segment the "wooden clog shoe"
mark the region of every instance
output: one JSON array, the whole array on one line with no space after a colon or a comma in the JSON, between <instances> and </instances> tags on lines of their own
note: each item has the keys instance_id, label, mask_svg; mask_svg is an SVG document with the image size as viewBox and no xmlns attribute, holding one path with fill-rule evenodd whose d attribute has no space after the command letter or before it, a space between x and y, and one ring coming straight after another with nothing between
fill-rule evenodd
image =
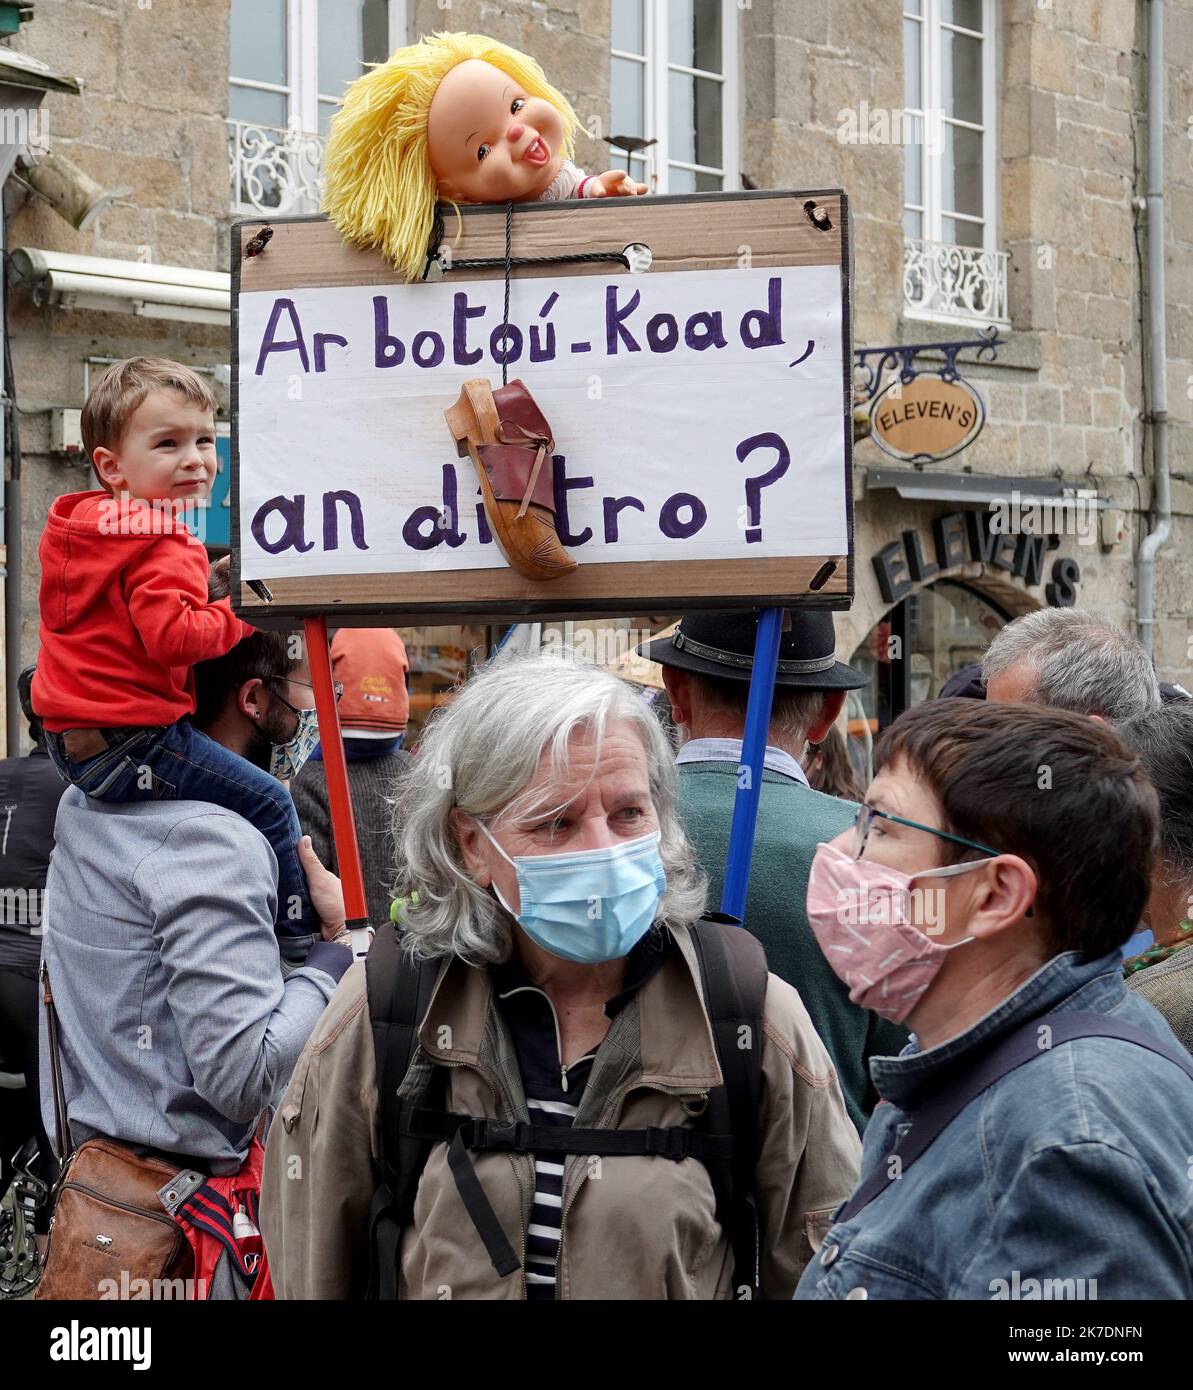
<instances>
[{"instance_id":1,"label":"wooden clog shoe","mask_svg":"<svg viewBox=\"0 0 1193 1390\"><path fill-rule=\"evenodd\" d=\"M444 413L460 457L471 456L477 472L489 526L509 566L527 578L543 582L576 570L577 564L560 543L556 528L551 459L554 443L549 426L521 379L494 390L485 378L464 382L458 400Z\"/></svg>"}]
</instances>

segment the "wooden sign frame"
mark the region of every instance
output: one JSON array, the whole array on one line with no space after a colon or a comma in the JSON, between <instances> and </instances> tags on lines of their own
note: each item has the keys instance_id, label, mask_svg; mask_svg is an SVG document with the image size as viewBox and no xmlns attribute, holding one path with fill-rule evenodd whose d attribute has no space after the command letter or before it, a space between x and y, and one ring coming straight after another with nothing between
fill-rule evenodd
<instances>
[{"instance_id":1,"label":"wooden sign frame","mask_svg":"<svg viewBox=\"0 0 1193 1390\"><path fill-rule=\"evenodd\" d=\"M335 625L355 626L589 618L645 611L675 613L687 610L803 606L846 610L854 591L852 444L851 244L847 196L840 190L752 190L743 192L520 204L514 207L512 243L515 257L620 250L631 242L646 242L654 256L647 277L672 271L737 268L743 244L749 244L752 266L840 265L842 293L842 431L848 549L839 555L581 564L574 573L545 583L527 580L508 567L427 572L301 576L267 579L273 601L265 601L243 581L240 566L239 303L240 292L403 283L381 254L348 247L324 215L236 221L231 230L232 298L232 465L231 492L232 590L237 611L258 626L291 626L295 618L321 615ZM444 208L445 235L455 260L504 256L506 210L503 205L461 207L462 236L450 208ZM609 273L609 263L567 263L550 267L551 277ZM448 282L502 279L502 267L447 272ZM243 247L266 226L273 234L262 253L246 259ZM514 268L513 278L544 275L543 267Z\"/></svg>"}]
</instances>

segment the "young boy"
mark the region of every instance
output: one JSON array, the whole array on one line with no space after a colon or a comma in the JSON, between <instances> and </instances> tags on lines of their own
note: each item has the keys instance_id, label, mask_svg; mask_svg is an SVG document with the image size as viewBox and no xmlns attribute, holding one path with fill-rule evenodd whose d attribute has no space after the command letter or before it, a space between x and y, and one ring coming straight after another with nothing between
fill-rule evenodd
<instances>
[{"instance_id":1,"label":"young boy","mask_svg":"<svg viewBox=\"0 0 1193 1390\"><path fill-rule=\"evenodd\" d=\"M44 724L50 756L64 777L96 800L122 802L168 797L210 801L242 814L266 836L278 860L278 936L284 960L299 963L320 932L297 853L300 828L289 792L275 777L197 731L186 718L196 709L192 664L221 656L255 630L233 614L228 597L209 602L209 569L205 548L186 526L183 515L209 496L216 471L214 396L199 376L181 364L159 358L133 358L112 366L89 394L80 418L84 444L103 489L56 498L41 543L41 648L32 690L33 706ZM299 710L271 691L296 716L295 732L273 750L279 768L300 762L318 737L313 710Z\"/></svg>"}]
</instances>

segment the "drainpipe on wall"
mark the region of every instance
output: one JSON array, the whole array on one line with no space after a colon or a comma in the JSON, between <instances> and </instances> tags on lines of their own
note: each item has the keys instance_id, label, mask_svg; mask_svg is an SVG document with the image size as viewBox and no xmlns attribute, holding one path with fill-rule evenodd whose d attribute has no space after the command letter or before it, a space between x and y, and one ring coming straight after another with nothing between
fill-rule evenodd
<instances>
[{"instance_id":1,"label":"drainpipe on wall","mask_svg":"<svg viewBox=\"0 0 1193 1390\"><path fill-rule=\"evenodd\" d=\"M11 363L11 347L7 315L8 284L0 283L0 334L3 346L3 399L6 419L4 432L10 463L3 485L3 500L7 554L4 601L4 643L6 686L5 717L7 757L20 755L20 734L23 721L16 689L17 677L21 668L22 556L21 456ZM7 245L7 221L0 187L0 282L6 281L4 255Z\"/></svg>"},{"instance_id":2,"label":"drainpipe on wall","mask_svg":"<svg viewBox=\"0 0 1193 1390\"><path fill-rule=\"evenodd\" d=\"M1137 565L1137 631L1139 640L1150 655L1154 652L1155 556L1171 533L1171 495L1168 459L1167 365L1166 348L1164 203L1164 149L1165 85L1163 0L1148 0L1148 175L1146 199L1148 286L1148 313L1150 348L1150 415L1153 468L1152 528L1141 544Z\"/></svg>"}]
</instances>

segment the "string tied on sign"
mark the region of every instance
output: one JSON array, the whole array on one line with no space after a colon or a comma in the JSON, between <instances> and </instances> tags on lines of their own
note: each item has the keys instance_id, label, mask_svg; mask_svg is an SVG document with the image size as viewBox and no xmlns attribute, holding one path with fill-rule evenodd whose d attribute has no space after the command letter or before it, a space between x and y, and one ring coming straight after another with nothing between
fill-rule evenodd
<instances>
[{"instance_id":1,"label":"string tied on sign","mask_svg":"<svg viewBox=\"0 0 1193 1390\"><path fill-rule=\"evenodd\" d=\"M498 257L446 259L440 253L445 230L441 205L437 204L423 280L440 278L451 270L473 270L502 268L504 281L503 335L502 342L502 385L508 385L509 319L512 269L557 264L619 264L628 271L637 272L648 268L651 260L649 249L636 242L619 251L576 252L542 256L513 257L512 250L513 201L508 201L505 210L504 256Z\"/></svg>"}]
</instances>

